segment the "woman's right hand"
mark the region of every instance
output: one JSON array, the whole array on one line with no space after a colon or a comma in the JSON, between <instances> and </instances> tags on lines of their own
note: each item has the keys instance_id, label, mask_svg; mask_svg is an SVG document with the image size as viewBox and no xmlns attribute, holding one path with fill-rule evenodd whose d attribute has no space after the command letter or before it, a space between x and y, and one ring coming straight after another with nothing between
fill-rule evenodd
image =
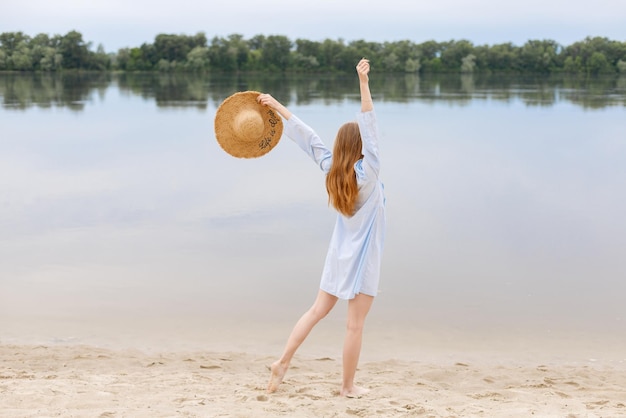
<instances>
[{"instance_id":1,"label":"woman's right hand","mask_svg":"<svg viewBox=\"0 0 626 418\"><path fill-rule=\"evenodd\" d=\"M257 98L258 103L265 106L269 106L271 108L276 111L286 119L288 120L291 116L291 112L284 106L269 94L265 93L261 93Z\"/></svg>"},{"instance_id":2,"label":"woman's right hand","mask_svg":"<svg viewBox=\"0 0 626 418\"><path fill-rule=\"evenodd\" d=\"M257 100L260 104L271 107L271 108L276 109L280 106L280 103L274 98L269 94L265 93L260 93L257 99Z\"/></svg>"}]
</instances>

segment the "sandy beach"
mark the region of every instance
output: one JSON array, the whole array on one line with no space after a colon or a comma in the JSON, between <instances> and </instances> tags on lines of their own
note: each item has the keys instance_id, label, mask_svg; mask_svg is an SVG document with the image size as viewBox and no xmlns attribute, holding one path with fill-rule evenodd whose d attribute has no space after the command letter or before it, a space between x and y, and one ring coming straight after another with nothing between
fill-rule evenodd
<instances>
[{"instance_id":1,"label":"sandy beach","mask_svg":"<svg viewBox=\"0 0 626 418\"><path fill-rule=\"evenodd\" d=\"M414 416L437 417L618 417L626 415L626 364L622 361L573 360L545 361L506 355L491 356L487 353L448 350L445 354L426 356L424 361L400 359L362 361L357 376L359 383L370 388L371 392L359 399L340 398L337 392L341 377L341 358L308 356L309 350L296 357L284 382L276 393L268 395L264 392L273 355L236 351L180 351L147 352L136 349L111 349L78 344L23 345L1 344L0 349L0 417L310 417L395 417Z\"/></svg>"}]
</instances>

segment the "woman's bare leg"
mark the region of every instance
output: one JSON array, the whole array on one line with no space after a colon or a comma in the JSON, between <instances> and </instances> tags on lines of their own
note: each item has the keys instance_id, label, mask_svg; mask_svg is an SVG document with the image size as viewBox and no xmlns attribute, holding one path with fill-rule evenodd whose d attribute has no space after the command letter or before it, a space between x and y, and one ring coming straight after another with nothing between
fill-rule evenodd
<instances>
[{"instance_id":1,"label":"woman's bare leg","mask_svg":"<svg viewBox=\"0 0 626 418\"><path fill-rule=\"evenodd\" d=\"M294 327L288 339L283 353L280 359L271 365L271 376L267 390L269 392L274 392L282 381L292 359L296 351L308 335L314 326L332 310L336 303L338 298L325 292L320 290L314 303L308 311L303 314Z\"/></svg>"},{"instance_id":2,"label":"woman's bare leg","mask_svg":"<svg viewBox=\"0 0 626 418\"><path fill-rule=\"evenodd\" d=\"M359 294L348 302L348 311L347 328L343 353L343 381L340 395L348 397L358 397L368 392L370 390L354 385L354 379L360 355L363 329L366 317L375 297L363 294Z\"/></svg>"}]
</instances>

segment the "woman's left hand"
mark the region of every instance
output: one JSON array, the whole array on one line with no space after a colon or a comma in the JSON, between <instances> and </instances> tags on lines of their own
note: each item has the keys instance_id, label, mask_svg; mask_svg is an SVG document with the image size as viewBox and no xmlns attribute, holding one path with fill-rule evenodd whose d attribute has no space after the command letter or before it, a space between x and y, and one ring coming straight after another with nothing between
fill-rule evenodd
<instances>
[{"instance_id":1,"label":"woman's left hand","mask_svg":"<svg viewBox=\"0 0 626 418\"><path fill-rule=\"evenodd\" d=\"M370 70L370 67L369 60L365 58L362 58L359 62L356 67L357 72L359 76L360 81L368 82L369 81L368 74Z\"/></svg>"}]
</instances>

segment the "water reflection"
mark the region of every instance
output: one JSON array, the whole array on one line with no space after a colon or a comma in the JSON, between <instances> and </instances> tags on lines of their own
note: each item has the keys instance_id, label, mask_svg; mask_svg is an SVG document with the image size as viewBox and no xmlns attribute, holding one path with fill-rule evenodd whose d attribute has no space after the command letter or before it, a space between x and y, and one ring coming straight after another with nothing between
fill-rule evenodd
<instances>
[{"instance_id":1,"label":"water reflection","mask_svg":"<svg viewBox=\"0 0 626 418\"><path fill-rule=\"evenodd\" d=\"M211 103L217 105L233 92L247 90L269 91L288 104L295 103L304 105L320 99L327 103L349 100L357 100L353 77L330 75L235 74L231 75L219 74L200 75L194 74L126 73L119 74L100 73L64 73L60 74L0 74L0 94L4 108L24 110L30 107L66 107L72 110L81 111L94 93L101 95L113 84L117 84L121 91L136 95L148 100L155 100L158 107L193 107L204 109ZM568 76L541 77L490 75L453 75L421 76L409 74L405 75L385 75L372 81L372 90L384 92L384 96L377 99L392 102L445 102L456 105L465 105L471 100L481 99L508 102L518 100L529 106L550 106L560 101L568 102L586 108L599 108L618 105L626 106L626 76L588 78Z\"/></svg>"},{"instance_id":2,"label":"water reflection","mask_svg":"<svg viewBox=\"0 0 626 418\"><path fill-rule=\"evenodd\" d=\"M0 315L33 312L43 319L56 315L99 317L189 313L201 319L229 316L295 318L313 297L335 215L327 207L322 175L298 148L285 139L265 158L246 161L231 158L219 148L212 134L213 113L224 98L238 90L272 91L330 142L338 126L359 109L355 79L337 76L104 74L0 75L2 133L0 140ZM508 329L530 323L536 334L565 325L585 331L607 329L625 332L626 311L623 303L626 237L626 149L624 115L625 79L518 78L475 76L422 77L386 76L372 80L382 131L389 224L381 296L376 304L377 317L394 324L401 318L414 323L442 324L470 330L488 324ZM58 106L59 111L37 111Z\"/></svg>"},{"instance_id":3,"label":"water reflection","mask_svg":"<svg viewBox=\"0 0 626 418\"><path fill-rule=\"evenodd\" d=\"M87 74L63 74L0 74L0 95L2 99L2 104L4 108L24 110L33 106L46 108L51 107L64 107L77 111L83 110L85 104L94 92L101 94L110 86L113 77L107 73Z\"/></svg>"}]
</instances>

